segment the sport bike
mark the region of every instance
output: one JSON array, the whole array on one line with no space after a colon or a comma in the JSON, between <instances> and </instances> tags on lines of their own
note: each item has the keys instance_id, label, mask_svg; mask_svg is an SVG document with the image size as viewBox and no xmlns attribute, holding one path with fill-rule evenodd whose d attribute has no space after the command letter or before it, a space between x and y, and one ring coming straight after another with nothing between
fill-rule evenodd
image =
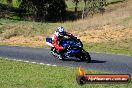
<instances>
[{"instance_id":1,"label":"sport bike","mask_svg":"<svg viewBox=\"0 0 132 88\"><path fill-rule=\"evenodd\" d=\"M79 58L81 61L85 61L89 63L90 61L91 63L91 58L88 52L83 49L83 45L81 41L79 40L81 39L77 39L77 37L68 38L70 37L66 38L64 37L60 42L59 44L63 47L65 47L65 51L64 49L63 53L61 53L61 56L65 59L66 58L70 59L68 58L73 57ZM51 46L51 51L52 55L56 57L56 58L60 58L58 56L58 52L52 44L52 38L46 38L46 44L50 46Z\"/></svg>"}]
</instances>

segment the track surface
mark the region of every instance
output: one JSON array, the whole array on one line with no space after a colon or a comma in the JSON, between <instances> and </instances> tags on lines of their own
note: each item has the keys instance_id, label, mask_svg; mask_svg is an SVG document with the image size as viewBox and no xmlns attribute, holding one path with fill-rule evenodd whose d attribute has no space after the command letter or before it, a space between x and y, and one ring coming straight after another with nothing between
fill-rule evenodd
<instances>
[{"instance_id":1,"label":"track surface","mask_svg":"<svg viewBox=\"0 0 132 88\"><path fill-rule=\"evenodd\" d=\"M37 48L22 47L10 46L0 46L0 56L2 57L6 57L18 59L23 60L34 61L40 63L40 62L42 63L54 65L65 66L79 67L80 65L86 69L98 70L110 72L115 73L120 73L131 74L132 76L132 56L128 56L118 55L111 54L95 53L90 53L92 60L92 61L93 62L89 63L82 62L74 58L70 59L66 61L62 61L57 59L52 56L49 49Z\"/></svg>"}]
</instances>

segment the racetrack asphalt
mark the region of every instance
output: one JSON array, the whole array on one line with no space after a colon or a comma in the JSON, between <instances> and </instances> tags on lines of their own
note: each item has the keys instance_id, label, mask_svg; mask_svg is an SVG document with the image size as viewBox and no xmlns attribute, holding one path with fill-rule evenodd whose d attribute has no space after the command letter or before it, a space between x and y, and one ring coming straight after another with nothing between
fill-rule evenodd
<instances>
[{"instance_id":1,"label":"racetrack asphalt","mask_svg":"<svg viewBox=\"0 0 132 88\"><path fill-rule=\"evenodd\" d=\"M60 66L66 66L77 67L81 66L86 69L89 70L95 70L104 71L112 73L123 74L128 74L132 75L132 56L118 55L113 54L97 53L90 53L92 60L92 62L90 63L82 62L79 60L75 58L67 59L66 61L62 61L57 59L52 56L52 54L51 54L49 49L41 48L22 47L16 46L0 46L0 57L7 57L13 59L24 60L24 61L26 60L35 62L48 64Z\"/></svg>"}]
</instances>

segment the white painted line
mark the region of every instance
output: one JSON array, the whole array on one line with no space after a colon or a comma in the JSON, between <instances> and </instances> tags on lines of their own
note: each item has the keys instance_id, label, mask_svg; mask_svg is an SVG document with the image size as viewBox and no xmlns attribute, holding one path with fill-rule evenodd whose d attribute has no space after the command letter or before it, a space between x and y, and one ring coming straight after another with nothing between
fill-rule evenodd
<instances>
[{"instance_id":1,"label":"white painted line","mask_svg":"<svg viewBox=\"0 0 132 88\"><path fill-rule=\"evenodd\" d=\"M22 60L14 59L4 58L7 60L11 60L21 62L23 62L35 64L45 65L50 66L58 66L56 65L48 64L35 62L26 61Z\"/></svg>"},{"instance_id":2,"label":"white painted line","mask_svg":"<svg viewBox=\"0 0 132 88\"><path fill-rule=\"evenodd\" d=\"M23 62L30 63L32 62L26 61Z\"/></svg>"},{"instance_id":3,"label":"white painted line","mask_svg":"<svg viewBox=\"0 0 132 88\"><path fill-rule=\"evenodd\" d=\"M51 65L54 66L58 66L56 65Z\"/></svg>"},{"instance_id":4,"label":"white painted line","mask_svg":"<svg viewBox=\"0 0 132 88\"><path fill-rule=\"evenodd\" d=\"M38 63L38 64L42 65L46 65L43 63Z\"/></svg>"},{"instance_id":5,"label":"white painted line","mask_svg":"<svg viewBox=\"0 0 132 88\"><path fill-rule=\"evenodd\" d=\"M47 66L51 66L51 64L46 64Z\"/></svg>"},{"instance_id":6,"label":"white painted line","mask_svg":"<svg viewBox=\"0 0 132 88\"><path fill-rule=\"evenodd\" d=\"M18 61L23 61L21 60L15 60Z\"/></svg>"},{"instance_id":7,"label":"white painted line","mask_svg":"<svg viewBox=\"0 0 132 88\"><path fill-rule=\"evenodd\" d=\"M30 62L34 64L37 62Z\"/></svg>"}]
</instances>

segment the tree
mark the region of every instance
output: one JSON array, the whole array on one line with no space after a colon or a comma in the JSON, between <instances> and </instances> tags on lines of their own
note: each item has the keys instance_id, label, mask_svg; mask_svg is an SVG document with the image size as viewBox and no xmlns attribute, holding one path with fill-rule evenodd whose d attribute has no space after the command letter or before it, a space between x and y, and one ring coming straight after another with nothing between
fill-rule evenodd
<instances>
[{"instance_id":1,"label":"tree","mask_svg":"<svg viewBox=\"0 0 132 88\"><path fill-rule=\"evenodd\" d=\"M77 12L78 4L80 0L72 0L73 3L75 3L75 12Z\"/></svg>"},{"instance_id":2,"label":"tree","mask_svg":"<svg viewBox=\"0 0 132 88\"><path fill-rule=\"evenodd\" d=\"M83 0L84 2L84 4L82 14L82 19L84 19L85 10L86 6L87 0Z\"/></svg>"},{"instance_id":3,"label":"tree","mask_svg":"<svg viewBox=\"0 0 132 88\"><path fill-rule=\"evenodd\" d=\"M106 0L84 0L84 7L82 13L82 18L83 20L84 16L86 16L89 15L87 16L92 15L99 12L103 12L104 11L104 7L106 4Z\"/></svg>"},{"instance_id":4,"label":"tree","mask_svg":"<svg viewBox=\"0 0 132 88\"><path fill-rule=\"evenodd\" d=\"M40 21L49 20L47 21L52 20L52 21L63 20L64 18L64 16L66 11L66 7L65 0L22 0L20 6L20 7L28 12L25 14L29 16L27 17L33 17L30 19L36 19L34 20Z\"/></svg>"},{"instance_id":5,"label":"tree","mask_svg":"<svg viewBox=\"0 0 132 88\"><path fill-rule=\"evenodd\" d=\"M12 0L7 0L7 3L12 6Z\"/></svg>"},{"instance_id":6,"label":"tree","mask_svg":"<svg viewBox=\"0 0 132 88\"><path fill-rule=\"evenodd\" d=\"M12 3L12 0L7 0L7 3Z\"/></svg>"}]
</instances>

